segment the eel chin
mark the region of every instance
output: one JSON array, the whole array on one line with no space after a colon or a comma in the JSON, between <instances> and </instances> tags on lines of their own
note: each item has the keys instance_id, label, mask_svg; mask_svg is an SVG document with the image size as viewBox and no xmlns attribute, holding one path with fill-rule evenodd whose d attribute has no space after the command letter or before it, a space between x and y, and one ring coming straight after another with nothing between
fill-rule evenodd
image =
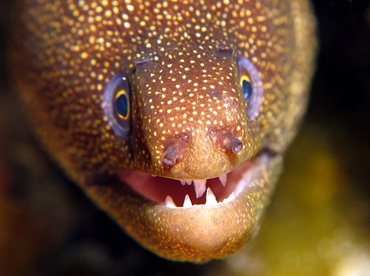
<instances>
[{"instance_id":1,"label":"eel chin","mask_svg":"<svg viewBox=\"0 0 370 276\"><path fill-rule=\"evenodd\" d=\"M224 258L236 252L253 237L258 230L258 225L264 209L268 204L281 168L282 160L281 155L264 150L243 165L233 171L215 178L206 180L177 180L154 176L140 172L117 173L117 180L108 184L96 185L90 185L85 188L92 199L111 215L114 220L120 224L122 228L142 245L160 256L178 261L204 262L214 259Z\"/></svg>"}]
</instances>

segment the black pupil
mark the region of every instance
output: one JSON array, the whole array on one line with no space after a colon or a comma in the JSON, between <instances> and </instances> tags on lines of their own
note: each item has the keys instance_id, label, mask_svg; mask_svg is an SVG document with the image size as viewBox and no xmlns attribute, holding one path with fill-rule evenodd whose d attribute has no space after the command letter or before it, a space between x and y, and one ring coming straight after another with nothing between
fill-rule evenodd
<instances>
[{"instance_id":1,"label":"black pupil","mask_svg":"<svg viewBox=\"0 0 370 276\"><path fill-rule=\"evenodd\" d=\"M252 92L251 84L247 80L243 80L242 83L242 90L244 97L245 102L248 102L251 96Z\"/></svg>"},{"instance_id":2,"label":"black pupil","mask_svg":"<svg viewBox=\"0 0 370 276\"><path fill-rule=\"evenodd\" d=\"M119 96L116 101L116 109L118 113L119 114L124 117L126 117L128 113L128 100L126 95L124 94L123 94Z\"/></svg>"}]
</instances>

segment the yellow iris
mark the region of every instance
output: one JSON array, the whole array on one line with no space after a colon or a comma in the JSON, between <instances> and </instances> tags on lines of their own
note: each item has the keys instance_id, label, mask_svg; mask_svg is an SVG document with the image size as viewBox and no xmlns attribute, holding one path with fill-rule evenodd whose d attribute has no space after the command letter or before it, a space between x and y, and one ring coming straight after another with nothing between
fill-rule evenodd
<instances>
[{"instance_id":1,"label":"yellow iris","mask_svg":"<svg viewBox=\"0 0 370 276\"><path fill-rule=\"evenodd\" d=\"M128 100L128 95L126 90L122 89L118 91L115 97L115 100L118 117L123 120L128 120L130 112L130 106ZM120 108L119 103L121 95L122 96L124 96L125 100L126 101L122 104L126 105Z\"/></svg>"}]
</instances>

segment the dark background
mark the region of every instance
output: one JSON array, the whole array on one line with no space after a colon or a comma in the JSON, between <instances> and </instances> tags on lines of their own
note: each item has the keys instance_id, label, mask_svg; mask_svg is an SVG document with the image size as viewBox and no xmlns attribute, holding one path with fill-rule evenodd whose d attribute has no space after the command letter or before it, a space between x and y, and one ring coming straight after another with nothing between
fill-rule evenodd
<instances>
[{"instance_id":1,"label":"dark background","mask_svg":"<svg viewBox=\"0 0 370 276\"><path fill-rule=\"evenodd\" d=\"M28 128L25 117L16 101L7 69L7 54L10 46L8 42L12 1L1 0L0 5L0 220L0 273L6 275L180 275L205 275L215 267L229 271L219 262L212 262L206 265L179 264L160 259L143 249L128 237L103 213L97 209L63 174L38 147ZM341 187L351 198L356 213L361 212L361 219L352 230L353 236L357 236L359 226L365 233L370 223L370 164L369 160L370 150L370 1L317 0L313 3L318 22L318 35L320 43L316 74L313 81L310 103L305 122L297 142L291 147L290 151L300 156L299 163L305 164L305 160L312 149L312 144L298 141L317 140L329 154L338 171L333 174L347 179ZM272 205L267 212L273 214L278 208L279 196L287 186L280 182ZM296 170L294 166L287 165L287 169ZM340 210L347 208L338 204ZM321 190L326 191L325 182ZM319 275L327 275L326 270ZM267 226L270 219L267 213ZM332 207L334 214L337 207ZM339 222L343 219L335 217ZM338 202L340 197L334 197ZM258 275L252 273L245 275Z\"/></svg>"}]
</instances>

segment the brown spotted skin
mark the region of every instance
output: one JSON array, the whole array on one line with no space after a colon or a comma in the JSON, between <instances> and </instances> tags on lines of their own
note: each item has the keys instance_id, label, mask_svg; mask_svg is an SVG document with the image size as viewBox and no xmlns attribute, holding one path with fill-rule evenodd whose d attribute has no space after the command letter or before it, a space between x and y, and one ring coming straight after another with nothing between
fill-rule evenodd
<instances>
[{"instance_id":1,"label":"brown spotted skin","mask_svg":"<svg viewBox=\"0 0 370 276\"><path fill-rule=\"evenodd\" d=\"M255 189L253 185L226 208L196 209L170 209L142 198L120 183L101 180L106 176L118 171L140 170L154 175L177 179L208 179L234 170L254 156L261 149L267 147L280 155L293 136L304 112L307 98L307 87L311 77L315 44L313 20L308 3L304 0L216 1L67 1L22 0L20 6L20 22L15 31L16 37L13 55L14 73L20 94L42 144L76 182L132 236L146 247L169 259L199 262L227 256L238 250L252 235L263 210L268 202L280 169L281 157L260 169L262 177L255 177ZM102 106L104 87L116 73L123 73L131 82L132 112L132 132L129 139L122 139L114 133L104 114ZM253 62L263 82L264 96L259 114L253 122L248 119L239 81L236 59L241 55ZM217 135L231 134L244 144L242 151L236 154L222 149L211 137L210 132ZM162 160L163 154L170 145L182 140L187 140L175 166L166 166ZM137 65L142 60L148 61L143 66Z\"/></svg>"}]
</instances>

